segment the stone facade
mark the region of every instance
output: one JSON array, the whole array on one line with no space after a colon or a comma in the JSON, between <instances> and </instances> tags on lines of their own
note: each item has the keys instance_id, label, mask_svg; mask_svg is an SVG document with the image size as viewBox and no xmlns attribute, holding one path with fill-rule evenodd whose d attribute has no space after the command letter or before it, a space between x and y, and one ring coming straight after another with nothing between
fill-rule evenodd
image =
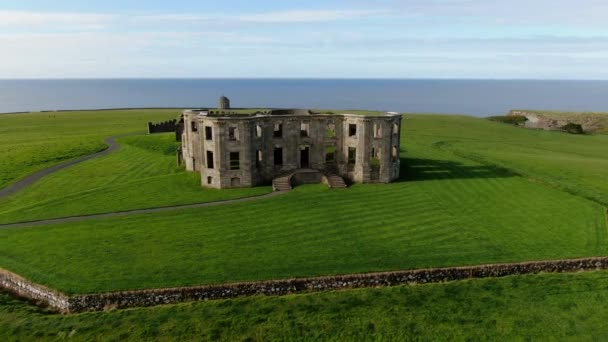
<instances>
[{"instance_id":1,"label":"stone facade","mask_svg":"<svg viewBox=\"0 0 608 342\"><path fill-rule=\"evenodd\" d=\"M78 312L160 305L202 300L225 299L256 295L277 295L357 288L434 283L476 278L501 277L513 275L533 274L543 272L572 272L602 270L608 269L608 257L539 261L457 267L424 269L370 273L291 279L274 280L188 287L168 288L76 295L68 297L58 292L28 281L15 274L0 269L0 286L21 296L34 299L63 312Z\"/></svg>"},{"instance_id":2,"label":"stone facade","mask_svg":"<svg viewBox=\"0 0 608 342\"><path fill-rule=\"evenodd\" d=\"M400 162L399 156L401 121L401 114L394 113L372 116L349 114L319 114L306 110L271 110L247 115L201 109L183 111L184 129L182 136L182 158L187 170L200 172L202 186L212 188L250 187L270 183L274 178L294 170L303 169L313 169L325 173L337 174L354 182L369 183L387 183L399 178Z\"/></svg>"}]
</instances>

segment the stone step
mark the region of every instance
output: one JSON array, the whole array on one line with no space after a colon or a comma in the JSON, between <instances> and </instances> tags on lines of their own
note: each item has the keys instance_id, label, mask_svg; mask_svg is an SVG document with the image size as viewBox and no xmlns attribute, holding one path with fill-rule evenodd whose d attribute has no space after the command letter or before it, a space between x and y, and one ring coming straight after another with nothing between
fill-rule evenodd
<instances>
[{"instance_id":1,"label":"stone step","mask_svg":"<svg viewBox=\"0 0 608 342\"><path fill-rule=\"evenodd\" d=\"M288 191L292 189L291 182L291 175L284 175L286 176L281 176L276 178L272 181L273 191Z\"/></svg>"},{"instance_id":2,"label":"stone step","mask_svg":"<svg viewBox=\"0 0 608 342\"><path fill-rule=\"evenodd\" d=\"M334 188L346 188L347 186L343 178L340 176L334 174L330 174L326 176L329 184L328 183L329 187Z\"/></svg>"}]
</instances>

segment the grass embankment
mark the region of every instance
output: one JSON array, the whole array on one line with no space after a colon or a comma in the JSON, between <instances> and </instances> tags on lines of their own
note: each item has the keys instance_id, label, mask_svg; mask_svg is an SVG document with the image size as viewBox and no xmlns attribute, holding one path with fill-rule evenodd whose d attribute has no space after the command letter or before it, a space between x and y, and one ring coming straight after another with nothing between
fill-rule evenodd
<instances>
[{"instance_id":1,"label":"grass embankment","mask_svg":"<svg viewBox=\"0 0 608 342\"><path fill-rule=\"evenodd\" d=\"M595 168L599 175L607 172L600 167L607 161L587 151L600 151L602 147L593 147L580 154L576 146L602 144L607 137L575 137L559 133L522 130L480 119L446 116L411 116L404 123L401 181L386 185L357 185L345 190L333 190L321 185L299 187L290 194L257 202L99 220L24 229L13 229L0 231L0 265L36 281L70 293L91 292L136 288L175 286L234 281L486 263L606 255L607 232L603 206L488 164L476 154L480 146L512 142L518 146L541 146L550 151L548 161L591 164L586 170ZM456 155L449 149L455 146L471 150L473 160ZM564 169L541 168L537 175L548 178ZM538 160L529 159L526 165L533 172ZM165 198L160 192L157 201L172 196L168 191ZM572 173L573 181L586 178ZM602 183L601 176L587 180Z\"/></svg>"},{"instance_id":2,"label":"grass embankment","mask_svg":"<svg viewBox=\"0 0 608 342\"><path fill-rule=\"evenodd\" d=\"M146 132L146 122L151 121L162 121L175 118L179 115L180 110L165 109L161 110L120 110L69 112L50 112L19 114L6 114L0 115L0 189L5 186L29 174L62 161L89 154L105 149L104 138L113 135L135 132Z\"/></svg>"},{"instance_id":3,"label":"grass embankment","mask_svg":"<svg viewBox=\"0 0 608 342\"><path fill-rule=\"evenodd\" d=\"M200 183L200 174L186 171L176 165L176 151L178 144L173 133L122 137L116 141L121 144L120 150L112 154L79 164L50 175L40 180L33 185L8 198L0 199L0 223L111 212L154 207L222 200L263 194L271 191L270 187L262 187L224 190L202 189Z\"/></svg>"},{"instance_id":4,"label":"grass embankment","mask_svg":"<svg viewBox=\"0 0 608 342\"><path fill-rule=\"evenodd\" d=\"M244 299L203 302L147 308L72 315L53 315L0 293L0 339L7 340L51 339L96 340L234 340L264 341L275 340L554 340L606 340L608 336L608 310L605 304L608 299L608 272L593 272L573 274L548 274L464 281L448 283L375 289L364 289L280 297L253 297Z\"/></svg>"}]
</instances>

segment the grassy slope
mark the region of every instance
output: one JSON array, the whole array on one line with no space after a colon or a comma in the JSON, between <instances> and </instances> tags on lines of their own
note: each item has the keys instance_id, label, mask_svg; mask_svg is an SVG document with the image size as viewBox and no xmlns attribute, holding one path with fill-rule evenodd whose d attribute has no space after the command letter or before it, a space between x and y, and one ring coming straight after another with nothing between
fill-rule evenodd
<instances>
[{"instance_id":1,"label":"grassy slope","mask_svg":"<svg viewBox=\"0 0 608 342\"><path fill-rule=\"evenodd\" d=\"M137 309L73 315L52 315L0 293L0 340L54 339L93 340L152 340L240 340L259 341L282 340L534 340L574 339L579 340L608 340L608 310L605 304L608 299L608 272L603 272L572 274L549 274L465 281L449 283L376 289L366 289L280 297L256 297L234 300L204 302Z\"/></svg>"},{"instance_id":2,"label":"grassy slope","mask_svg":"<svg viewBox=\"0 0 608 342\"><path fill-rule=\"evenodd\" d=\"M465 157L486 163L505 166L527 176L564 190L594 200L608 207L608 139L607 135L574 135L563 133L521 129L498 123L473 120L452 126L452 131L448 134L440 127L425 126L419 131L431 134L436 134L439 147Z\"/></svg>"},{"instance_id":3,"label":"grassy slope","mask_svg":"<svg viewBox=\"0 0 608 342\"><path fill-rule=\"evenodd\" d=\"M270 191L269 187L224 190L202 189L200 185L200 174L186 171L176 166L175 152L177 147L173 133L147 136L131 136L118 139L122 149L110 155L94 159L60 171L42 179L33 186L25 189L8 198L0 199L0 223L34 220L44 218L60 217L182 204L220 200L266 193Z\"/></svg>"},{"instance_id":4,"label":"grassy slope","mask_svg":"<svg viewBox=\"0 0 608 342\"><path fill-rule=\"evenodd\" d=\"M88 154L105 149L103 138L112 135L134 132L146 132L146 122L164 120L177 117L179 110L115 110L107 111L62 112L17 114L6 114L0 115L0 188L31 173L61 161Z\"/></svg>"},{"instance_id":5,"label":"grassy slope","mask_svg":"<svg viewBox=\"0 0 608 342\"><path fill-rule=\"evenodd\" d=\"M467 117L412 116L404 125L403 179L399 182L387 185L357 185L344 191L326 189L323 185L299 187L291 194L259 202L158 214L138 215L126 218L98 220L43 228L5 230L0 232L0 265L38 281L71 293L260 279L508 261L599 255L606 254L606 225L602 206L513 174L506 170L460 157L445 149L446 141L472 144L497 139L511 131L532 145L541 140L556 140L555 149L575 141L572 136L547 132L539 138L538 133Z\"/></svg>"}]
</instances>

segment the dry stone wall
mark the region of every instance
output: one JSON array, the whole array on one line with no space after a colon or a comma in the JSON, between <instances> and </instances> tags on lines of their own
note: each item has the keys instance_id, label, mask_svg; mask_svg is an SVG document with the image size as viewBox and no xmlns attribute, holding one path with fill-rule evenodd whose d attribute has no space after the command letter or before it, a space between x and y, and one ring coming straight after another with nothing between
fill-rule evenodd
<instances>
[{"instance_id":1,"label":"dry stone wall","mask_svg":"<svg viewBox=\"0 0 608 342\"><path fill-rule=\"evenodd\" d=\"M68 298L56 292L35 284L23 280L17 281L2 282L2 286L23 296L45 301L51 306L65 312L95 311L119 308L138 307L194 301L232 298L256 295L283 295L297 293L370 287L379 287L409 284L418 284L442 282L475 278L499 277L544 272L572 272L608 269L608 257L589 258L486 265L373 273L265 281L189 287L156 289L77 295ZM11 276L22 279L18 275Z\"/></svg>"},{"instance_id":2,"label":"dry stone wall","mask_svg":"<svg viewBox=\"0 0 608 342\"><path fill-rule=\"evenodd\" d=\"M69 311L68 297L65 295L59 292L38 284L33 283L22 277L6 270L0 269L0 287L21 297L27 298L44 304L56 310L64 312Z\"/></svg>"}]
</instances>

